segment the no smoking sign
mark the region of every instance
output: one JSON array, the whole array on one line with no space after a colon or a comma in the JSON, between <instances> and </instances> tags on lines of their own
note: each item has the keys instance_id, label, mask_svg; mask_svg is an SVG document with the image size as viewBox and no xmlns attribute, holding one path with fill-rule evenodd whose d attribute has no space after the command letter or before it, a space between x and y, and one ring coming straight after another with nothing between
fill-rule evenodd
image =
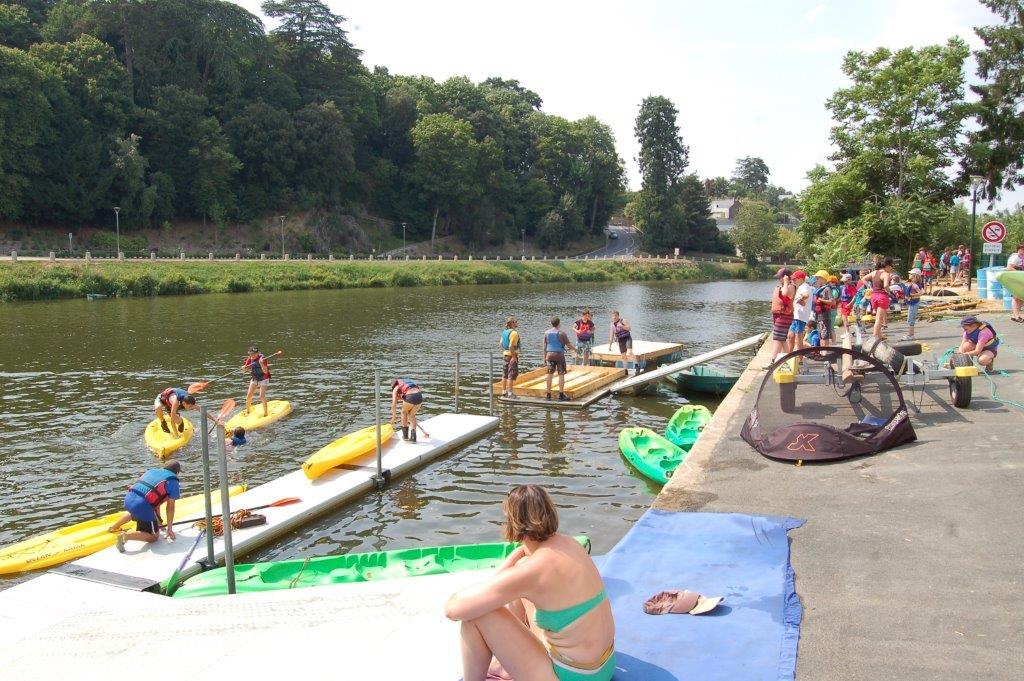
<instances>
[{"instance_id":1,"label":"no smoking sign","mask_svg":"<svg viewBox=\"0 0 1024 681\"><path fill-rule=\"evenodd\" d=\"M1005 239L1007 232L1004 224L998 221L989 221L982 227L982 236L985 242L990 243L1000 243Z\"/></svg>"}]
</instances>

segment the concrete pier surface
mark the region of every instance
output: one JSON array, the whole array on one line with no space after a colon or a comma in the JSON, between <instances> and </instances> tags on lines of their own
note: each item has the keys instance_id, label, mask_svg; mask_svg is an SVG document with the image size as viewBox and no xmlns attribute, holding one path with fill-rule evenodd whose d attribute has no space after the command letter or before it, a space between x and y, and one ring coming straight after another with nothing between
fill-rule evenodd
<instances>
[{"instance_id":1,"label":"concrete pier surface","mask_svg":"<svg viewBox=\"0 0 1024 681\"><path fill-rule=\"evenodd\" d=\"M791 535L797 590L805 608L797 665L798 679L1020 679L1024 671L1024 409L991 399L993 388L997 397L1024 405L1024 325L1011 322L1006 314L979 314L996 328L1003 342L991 381L983 375L973 379L973 400L967 409L954 408L945 380L931 383L918 413L910 412L918 441L875 455L829 463L798 466L764 458L739 437L742 424L752 409L769 360L766 343L722 405L687 460L653 504L661 509L789 515L807 519L806 525ZM956 320L918 324L917 335L929 357L959 344L960 330ZM893 340L904 333L907 325L896 321L887 332Z\"/></svg>"}]
</instances>

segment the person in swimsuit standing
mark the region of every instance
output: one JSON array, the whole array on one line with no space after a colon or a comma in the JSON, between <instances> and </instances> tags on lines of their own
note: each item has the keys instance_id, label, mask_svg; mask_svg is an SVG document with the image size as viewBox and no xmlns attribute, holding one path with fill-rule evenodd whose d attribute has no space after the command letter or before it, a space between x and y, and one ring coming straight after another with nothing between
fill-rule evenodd
<instances>
[{"instance_id":1,"label":"person in swimsuit standing","mask_svg":"<svg viewBox=\"0 0 1024 681\"><path fill-rule=\"evenodd\" d=\"M505 515L504 539L523 543L504 561L490 581L454 593L445 605L445 616L461 623L461 649L464 681L483 681L489 675L520 680L569 681L610 681L615 670L614 621L602 579L590 556L573 538L559 533L557 511L548 493L536 484L513 487L502 507Z\"/></svg>"},{"instance_id":2,"label":"person in swimsuit standing","mask_svg":"<svg viewBox=\"0 0 1024 681\"><path fill-rule=\"evenodd\" d=\"M870 289L870 301L875 317L873 331L873 336L880 340L885 340L882 332L888 321L888 313L890 306L890 300L888 292L893 265L893 259L889 258L881 262L876 263L876 268L861 279Z\"/></svg>"}]
</instances>

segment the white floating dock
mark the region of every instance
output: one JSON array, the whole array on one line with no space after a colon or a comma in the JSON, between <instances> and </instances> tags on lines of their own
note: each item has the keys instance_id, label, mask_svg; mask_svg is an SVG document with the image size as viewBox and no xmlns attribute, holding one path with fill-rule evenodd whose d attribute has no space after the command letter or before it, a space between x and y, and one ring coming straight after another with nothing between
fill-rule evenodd
<instances>
[{"instance_id":1,"label":"white floating dock","mask_svg":"<svg viewBox=\"0 0 1024 681\"><path fill-rule=\"evenodd\" d=\"M413 677L427 681L452 681L460 677L459 624L445 619L442 607L451 593L489 578L493 571L487 570L196 599L176 599L90 583L50 573L8 590L0 616L0 676L5 681L107 680L119 670L143 668L177 673L191 681L222 681L227 677L249 679L324 677L348 679Z\"/></svg>"},{"instance_id":2,"label":"white floating dock","mask_svg":"<svg viewBox=\"0 0 1024 681\"><path fill-rule=\"evenodd\" d=\"M679 343L670 343L633 339L632 353L642 365L657 363L671 359L675 356L681 356L683 345ZM622 361L617 342L612 344L611 350L607 343L595 343L592 352L593 360L598 363L614 365Z\"/></svg>"},{"instance_id":3,"label":"white floating dock","mask_svg":"<svg viewBox=\"0 0 1024 681\"><path fill-rule=\"evenodd\" d=\"M307 479L301 469L233 497L230 506L232 510L261 506L288 497L300 497L300 503L257 511L267 517L267 524L231 532L233 547L236 558L373 489L376 470L376 453L371 453L312 481ZM83 558L57 570L66 575L142 590L168 579L184 558L199 532L187 524L176 529L177 541L170 542L163 538L152 544L128 541L126 553L122 554L112 547ZM396 477L475 440L498 427L498 419L490 416L446 413L420 422L431 438L421 435L417 443L404 442L397 435L383 446L382 467ZM202 541L181 574L186 577L198 572L207 551ZM223 564L223 541L217 538L214 547L217 561ZM7 611L6 597L19 586L0 593L0 611Z\"/></svg>"}]
</instances>

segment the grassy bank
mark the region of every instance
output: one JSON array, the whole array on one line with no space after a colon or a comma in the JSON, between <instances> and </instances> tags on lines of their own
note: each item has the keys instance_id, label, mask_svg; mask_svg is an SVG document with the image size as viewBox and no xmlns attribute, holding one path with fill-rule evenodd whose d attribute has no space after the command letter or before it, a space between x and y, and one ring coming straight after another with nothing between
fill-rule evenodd
<instances>
[{"instance_id":1,"label":"grassy bank","mask_svg":"<svg viewBox=\"0 0 1024 681\"><path fill-rule=\"evenodd\" d=\"M109 262L78 263L8 262L0 264L0 301L38 300L81 297L90 292L115 296L145 296L233 292L484 284L570 282L684 280L697 281L746 277L751 275L743 265L699 263L695 264L600 261L572 262L329 262L242 262L125 263Z\"/></svg>"}]
</instances>

